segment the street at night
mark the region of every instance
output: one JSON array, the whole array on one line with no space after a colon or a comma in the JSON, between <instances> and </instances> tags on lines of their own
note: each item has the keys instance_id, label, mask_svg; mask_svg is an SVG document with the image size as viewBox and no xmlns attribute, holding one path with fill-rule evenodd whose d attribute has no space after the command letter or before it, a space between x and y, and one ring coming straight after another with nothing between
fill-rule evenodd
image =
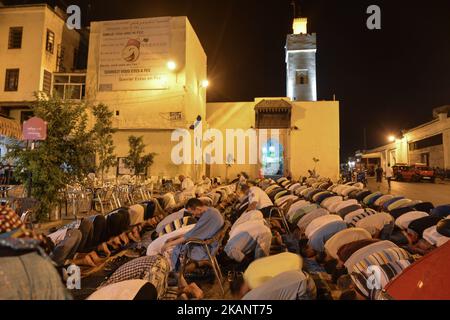
<instances>
[{"instance_id":1,"label":"street at night","mask_svg":"<svg viewBox=\"0 0 450 320\"><path fill-rule=\"evenodd\" d=\"M368 187L372 190L379 190L385 194L402 195L410 199L419 199L425 201L429 201L437 205L444 205L450 203L450 183L440 181L434 184L427 182L416 183L410 182L402 182L392 181L391 190L388 190L388 186L386 181L380 184L376 184L375 178L368 178Z\"/></svg>"}]
</instances>

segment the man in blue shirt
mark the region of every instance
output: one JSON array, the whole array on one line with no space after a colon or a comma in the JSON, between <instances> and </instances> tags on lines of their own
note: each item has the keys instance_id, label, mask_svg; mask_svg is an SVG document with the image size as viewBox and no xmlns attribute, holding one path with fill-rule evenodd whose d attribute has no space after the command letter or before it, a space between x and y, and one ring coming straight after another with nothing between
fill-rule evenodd
<instances>
[{"instance_id":1,"label":"man in blue shirt","mask_svg":"<svg viewBox=\"0 0 450 320\"><path fill-rule=\"evenodd\" d=\"M186 204L186 210L193 216L198 219L195 227L185 234L179 237L172 239L164 244L162 251L165 251L174 247L171 258L172 266L175 271L178 271L178 262L180 254L185 250L185 243L187 239L194 238L204 240L212 238L222 227L224 223L224 218L218 210L214 208L205 206L198 198L191 198ZM189 258L195 261L207 260L208 256L202 246L192 246L189 254ZM209 248L211 253L215 253L218 248L218 242L211 244Z\"/></svg>"}]
</instances>

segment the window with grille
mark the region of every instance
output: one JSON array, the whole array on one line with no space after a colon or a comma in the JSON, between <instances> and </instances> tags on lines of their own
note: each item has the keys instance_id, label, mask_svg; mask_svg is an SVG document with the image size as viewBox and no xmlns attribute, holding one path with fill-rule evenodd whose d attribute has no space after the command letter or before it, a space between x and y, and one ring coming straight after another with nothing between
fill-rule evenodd
<instances>
[{"instance_id":1,"label":"window with grille","mask_svg":"<svg viewBox=\"0 0 450 320\"><path fill-rule=\"evenodd\" d=\"M5 82L4 92L5 91L16 91L18 90L19 76L19 69L6 69Z\"/></svg>"},{"instance_id":2,"label":"window with grille","mask_svg":"<svg viewBox=\"0 0 450 320\"><path fill-rule=\"evenodd\" d=\"M54 52L55 34L52 31L48 29L47 31L46 40L46 51L52 53Z\"/></svg>"},{"instance_id":3,"label":"window with grille","mask_svg":"<svg viewBox=\"0 0 450 320\"><path fill-rule=\"evenodd\" d=\"M43 81L43 88L42 90L49 95L50 95L51 91L51 85L52 75L50 71L44 70Z\"/></svg>"},{"instance_id":4,"label":"window with grille","mask_svg":"<svg viewBox=\"0 0 450 320\"><path fill-rule=\"evenodd\" d=\"M309 83L308 70L297 70L296 73L296 85L305 85Z\"/></svg>"},{"instance_id":5,"label":"window with grille","mask_svg":"<svg viewBox=\"0 0 450 320\"><path fill-rule=\"evenodd\" d=\"M10 27L9 31L8 48L9 49L21 49L22 39L23 28L21 27Z\"/></svg>"}]
</instances>

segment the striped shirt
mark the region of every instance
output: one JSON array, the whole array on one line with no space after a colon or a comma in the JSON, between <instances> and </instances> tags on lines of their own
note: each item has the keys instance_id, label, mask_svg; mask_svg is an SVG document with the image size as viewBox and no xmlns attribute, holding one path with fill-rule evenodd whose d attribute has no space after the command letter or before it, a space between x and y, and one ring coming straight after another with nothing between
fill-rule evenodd
<instances>
[{"instance_id":1,"label":"striped shirt","mask_svg":"<svg viewBox=\"0 0 450 320\"><path fill-rule=\"evenodd\" d=\"M379 265L375 270L379 271L374 274L374 268L361 271L356 271L351 273L351 277L358 291L367 298L372 299L376 299L377 294L395 277L401 273L412 263L408 260L397 260L399 261L392 262L385 264Z\"/></svg>"},{"instance_id":2,"label":"striped shirt","mask_svg":"<svg viewBox=\"0 0 450 320\"><path fill-rule=\"evenodd\" d=\"M162 236L166 234L170 233L183 227L191 224L195 224L196 223L196 219L190 216L187 216L180 218L173 221L164 226L163 231L162 229L158 236Z\"/></svg>"},{"instance_id":3,"label":"striped shirt","mask_svg":"<svg viewBox=\"0 0 450 320\"><path fill-rule=\"evenodd\" d=\"M351 227L355 227L358 222L363 219L370 216L377 214L378 213L374 210L365 210L363 213L359 214L356 216L354 216L349 224Z\"/></svg>"},{"instance_id":4,"label":"striped shirt","mask_svg":"<svg viewBox=\"0 0 450 320\"><path fill-rule=\"evenodd\" d=\"M369 266L377 265L377 266L394 262L401 260L407 260L412 262L413 260L412 256L405 250L399 247L390 247L392 248L385 249L374 253L366 257L354 265L352 271L361 272L366 271Z\"/></svg>"}]
</instances>

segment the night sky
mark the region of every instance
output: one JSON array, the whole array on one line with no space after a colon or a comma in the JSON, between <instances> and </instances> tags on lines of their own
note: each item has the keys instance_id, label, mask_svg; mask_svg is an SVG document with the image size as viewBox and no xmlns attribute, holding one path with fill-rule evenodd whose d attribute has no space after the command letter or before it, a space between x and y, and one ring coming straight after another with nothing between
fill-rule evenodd
<instances>
[{"instance_id":1,"label":"night sky","mask_svg":"<svg viewBox=\"0 0 450 320\"><path fill-rule=\"evenodd\" d=\"M318 100L331 100L334 93L340 102L341 144L342 162L356 150L364 148L363 132L365 127L367 134L367 148L387 143L386 136L413 127L432 119L432 108L450 103L450 0L439 0L415 2L406 0L299 0L302 16L309 17L309 32L316 32L318 37ZM208 77L212 85L208 90L208 101L251 101L256 97L285 96L285 53L284 48L287 34L292 32L293 9L290 0L123 0L50 0L49 4L80 4L83 11L83 25L90 21L146 17L187 15L191 22L208 56ZM371 31L366 28L366 8L372 4L380 5L382 12L382 30ZM3 0L4 4L17 3L35 3L44 1L25 1Z\"/></svg>"}]
</instances>

